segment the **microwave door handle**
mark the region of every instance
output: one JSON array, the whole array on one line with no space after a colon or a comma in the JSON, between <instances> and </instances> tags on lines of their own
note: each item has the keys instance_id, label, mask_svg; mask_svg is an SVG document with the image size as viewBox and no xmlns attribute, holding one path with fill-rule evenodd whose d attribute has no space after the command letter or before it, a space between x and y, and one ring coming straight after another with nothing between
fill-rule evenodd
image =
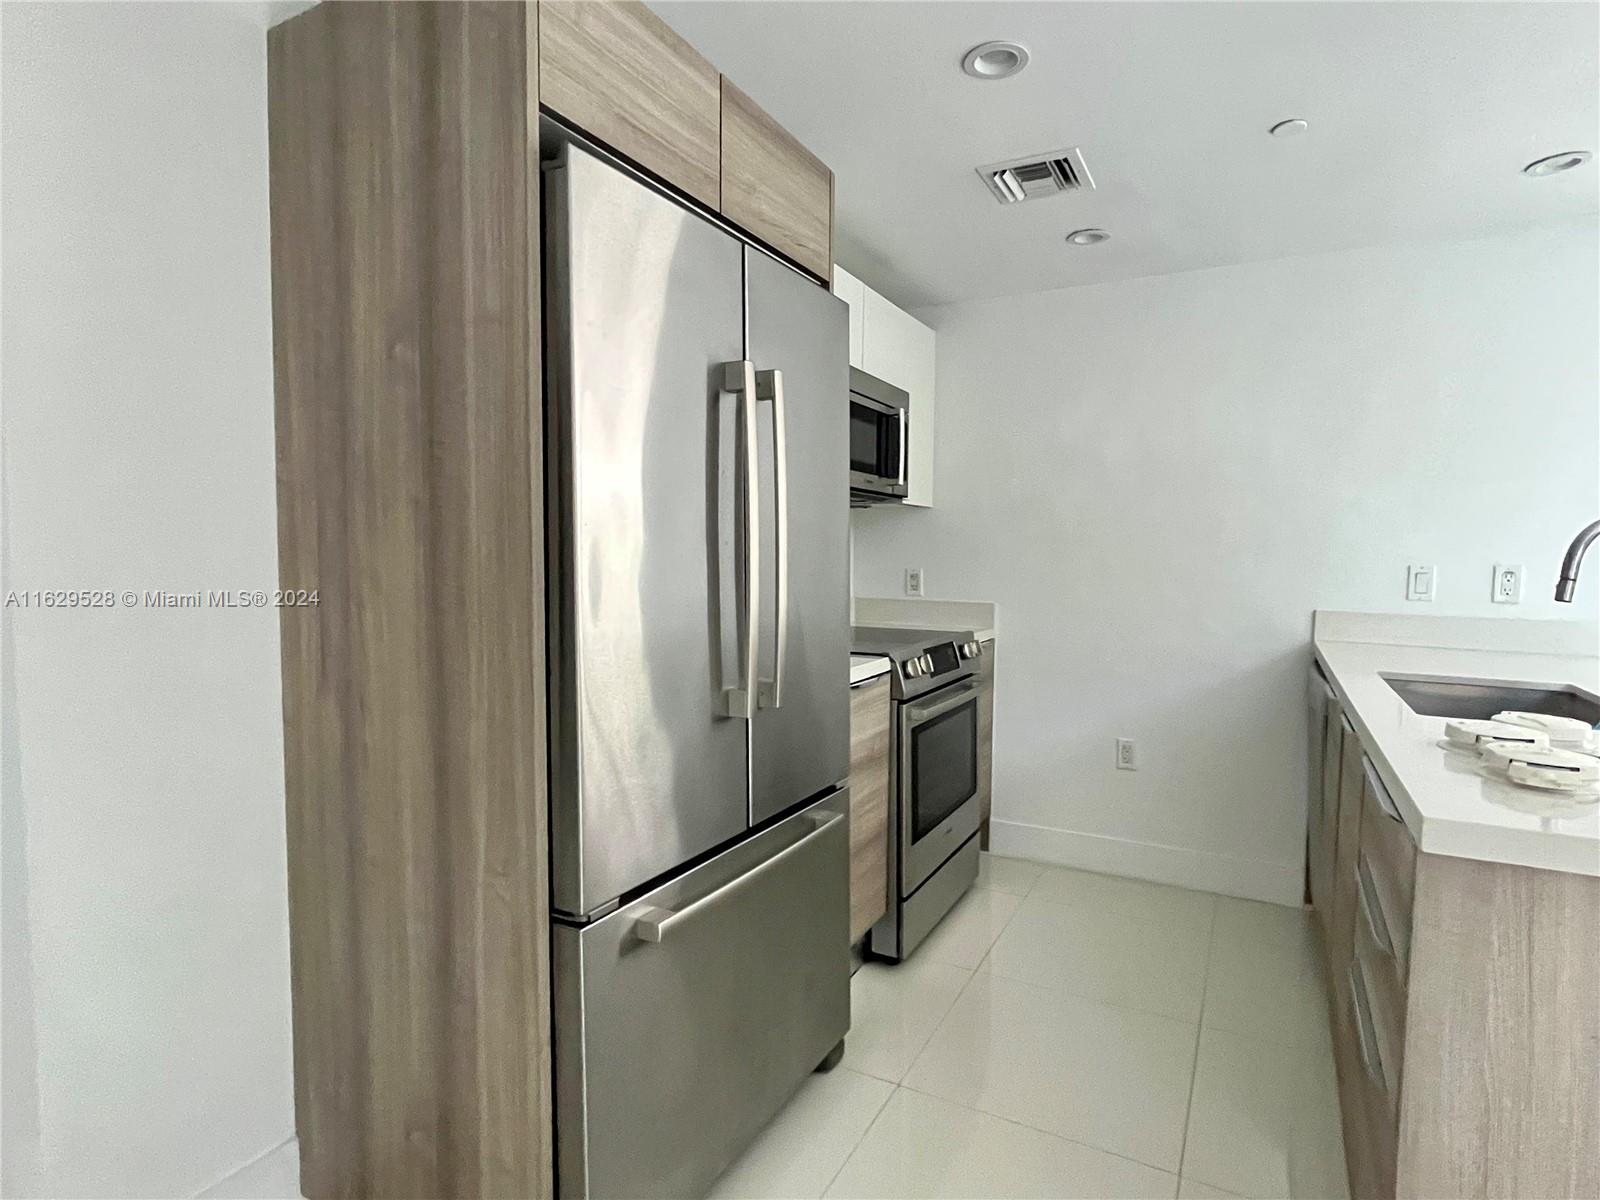
<instances>
[{"instance_id":1,"label":"microwave door handle","mask_svg":"<svg viewBox=\"0 0 1600 1200\"><path fill-rule=\"evenodd\" d=\"M775 605L775 653L772 679L761 683L758 701L761 707L781 708L783 684L789 629L789 548L787 482L786 415L782 370L775 369L756 373L756 401L772 403L773 426L775 553L774 591Z\"/></svg>"},{"instance_id":2,"label":"microwave door handle","mask_svg":"<svg viewBox=\"0 0 1600 1200\"><path fill-rule=\"evenodd\" d=\"M899 439L898 473L896 483L903 487L907 485L908 469L908 421L907 410L903 407L898 409Z\"/></svg>"},{"instance_id":3,"label":"microwave door handle","mask_svg":"<svg viewBox=\"0 0 1600 1200\"><path fill-rule=\"evenodd\" d=\"M753 362L742 360L723 364L722 391L738 397L737 419L738 435L743 444L737 472L740 497L739 517L744 523L743 565L740 594L743 622L741 630L740 686L723 691L723 715L749 720L753 716L756 686L759 626L759 506L757 472L757 446L755 413L756 387Z\"/></svg>"}]
</instances>

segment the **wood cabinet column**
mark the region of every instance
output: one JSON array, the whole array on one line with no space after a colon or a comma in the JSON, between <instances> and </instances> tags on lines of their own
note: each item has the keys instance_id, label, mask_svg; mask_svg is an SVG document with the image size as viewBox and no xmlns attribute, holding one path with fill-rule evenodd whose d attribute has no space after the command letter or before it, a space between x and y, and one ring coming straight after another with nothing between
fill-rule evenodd
<instances>
[{"instance_id":1,"label":"wood cabinet column","mask_svg":"<svg viewBox=\"0 0 1600 1200\"><path fill-rule=\"evenodd\" d=\"M549 1196L551 1185L539 335L536 9L520 3L325 3L272 28L268 37L272 260L281 587L317 589L317 607L283 609L281 626L296 1101L303 1192L320 1196Z\"/></svg>"}]
</instances>

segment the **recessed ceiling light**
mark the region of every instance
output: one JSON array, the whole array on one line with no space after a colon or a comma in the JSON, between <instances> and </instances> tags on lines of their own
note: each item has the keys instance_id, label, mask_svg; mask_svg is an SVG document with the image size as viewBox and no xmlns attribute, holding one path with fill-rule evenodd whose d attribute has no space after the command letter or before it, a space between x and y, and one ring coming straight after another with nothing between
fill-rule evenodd
<instances>
[{"instance_id":1,"label":"recessed ceiling light","mask_svg":"<svg viewBox=\"0 0 1600 1200\"><path fill-rule=\"evenodd\" d=\"M1070 244L1076 246L1089 246L1099 244L1109 240L1111 236L1108 231L1098 228L1086 228L1074 231L1066 236L1066 241Z\"/></svg>"},{"instance_id":2,"label":"recessed ceiling light","mask_svg":"<svg viewBox=\"0 0 1600 1200\"><path fill-rule=\"evenodd\" d=\"M986 80L1004 79L1016 75L1028 64L1030 57L1028 50L1019 43L1007 41L989 41L974 47L965 54L961 68L971 77Z\"/></svg>"},{"instance_id":3,"label":"recessed ceiling light","mask_svg":"<svg viewBox=\"0 0 1600 1200\"><path fill-rule=\"evenodd\" d=\"M1268 131L1270 135L1281 138L1298 136L1306 132L1309 128L1307 120L1295 118L1281 121L1271 126Z\"/></svg>"},{"instance_id":4,"label":"recessed ceiling light","mask_svg":"<svg viewBox=\"0 0 1600 1200\"><path fill-rule=\"evenodd\" d=\"M1570 170L1589 162L1592 157L1591 151L1575 150L1544 157L1528 164L1522 169L1524 174L1536 177L1549 176Z\"/></svg>"}]
</instances>

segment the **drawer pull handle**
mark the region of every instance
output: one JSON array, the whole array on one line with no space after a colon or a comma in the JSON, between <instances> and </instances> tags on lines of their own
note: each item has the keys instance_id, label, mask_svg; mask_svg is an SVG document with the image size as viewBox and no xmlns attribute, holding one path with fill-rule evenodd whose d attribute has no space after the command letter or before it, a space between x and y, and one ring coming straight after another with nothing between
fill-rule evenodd
<instances>
[{"instance_id":1,"label":"drawer pull handle","mask_svg":"<svg viewBox=\"0 0 1600 1200\"><path fill-rule=\"evenodd\" d=\"M1369 1079L1387 1092L1387 1086L1382 1075L1382 1066L1376 1044L1376 1035L1371 1016L1364 976L1359 959L1354 959L1350 966L1351 1001L1356 1021L1359 1047L1363 1068Z\"/></svg>"},{"instance_id":2,"label":"drawer pull handle","mask_svg":"<svg viewBox=\"0 0 1600 1200\"><path fill-rule=\"evenodd\" d=\"M1383 910L1367 855L1362 851L1358 856L1359 905L1368 928L1374 940L1385 954L1393 957L1395 953L1394 945Z\"/></svg>"},{"instance_id":3,"label":"drawer pull handle","mask_svg":"<svg viewBox=\"0 0 1600 1200\"><path fill-rule=\"evenodd\" d=\"M812 815L813 829L798 840L748 871L677 911L654 907L642 910L634 920L633 931L640 941L656 944L664 942L671 931L691 921L696 914L704 912L730 898L783 861L794 856L833 825L845 819L843 812L826 815Z\"/></svg>"},{"instance_id":4,"label":"drawer pull handle","mask_svg":"<svg viewBox=\"0 0 1600 1200\"><path fill-rule=\"evenodd\" d=\"M1403 818L1387 789L1382 782L1370 758L1363 754L1363 769L1368 783L1371 787L1380 807L1386 816L1395 821L1404 824Z\"/></svg>"}]
</instances>

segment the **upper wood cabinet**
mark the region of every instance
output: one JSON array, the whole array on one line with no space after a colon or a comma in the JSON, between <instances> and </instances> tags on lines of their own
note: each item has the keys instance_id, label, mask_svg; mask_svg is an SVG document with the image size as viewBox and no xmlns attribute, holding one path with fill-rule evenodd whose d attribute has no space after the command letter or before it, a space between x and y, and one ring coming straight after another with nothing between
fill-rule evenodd
<instances>
[{"instance_id":1,"label":"upper wood cabinet","mask_svg":"<svg viewBox=\"0 0 1600 1200\"><path fill-rule=\"evenodd\" d=\"M543 0L539 5L539 103L715 210L722 204L722 89L718 71L687 42L637 0Z\"/></svg>"},{"instance_id":2,"label":"upper wood cabinet","mask_svg":"<svg viewBox=\"0 0 1600 1200\"><path fill-rule=\"evenodd\" d=\"M721 210L723 215L826 281L832 270L831 231L833 172L724 76L721 81L722 144L721 151Z\"/></svg>"}]
</instances>

